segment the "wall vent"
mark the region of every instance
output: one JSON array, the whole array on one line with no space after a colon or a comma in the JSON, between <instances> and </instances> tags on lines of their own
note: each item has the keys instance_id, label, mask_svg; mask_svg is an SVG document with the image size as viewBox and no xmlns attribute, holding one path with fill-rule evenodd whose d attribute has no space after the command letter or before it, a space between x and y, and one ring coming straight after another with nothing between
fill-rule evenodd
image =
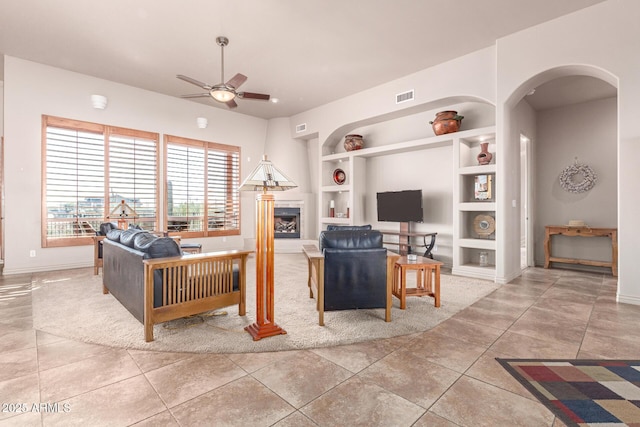
<instances>
[{"instance_id":1,"label":"wall vent","mask_svg":"<svg viewBox=\"0 0 640 427\"><path fill-rule=\"evenodd\" d=\"M413 89L406 92L401 93L396 95L396 104L399 104L405 102L410 101L414 99L414 91Z\"/></svg>"},{"instance_id":2,"label":"wall vent","mask_svg":"<svg viewBox=\"0 0 640 427\"><path fill-rule=\"evenodd\" d=\"M302 123L304 124L300 124L296 125L295 129L296 133L298 133L306 131L307 127L306 123Z\"/></svg>"}]
</instances>

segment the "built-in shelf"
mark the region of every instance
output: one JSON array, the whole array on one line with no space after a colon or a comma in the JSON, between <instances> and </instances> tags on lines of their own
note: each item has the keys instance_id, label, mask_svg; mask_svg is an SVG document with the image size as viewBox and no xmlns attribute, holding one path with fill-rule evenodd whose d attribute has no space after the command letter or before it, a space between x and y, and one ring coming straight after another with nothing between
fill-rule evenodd
<instances>
[{"instance_id":1,"label":"built-in shelf","mask_svg":"<svg viewBox=\"0 0 640 427\"><path fill-rule=\"evenodd\" d=\"M459 204L459 211L494 211L496 206L496 202L463 202Z\"/></svg>"},{"instance_id":2,"label":"built-in shelf","mask_svg":"<svg viewBox=\"0 0 640 427\"><path fill-rule=\"evenodd\" d=\"M321 190L321 191L326 192L342 192L351 191L351 185L331 185L327 186L323 186Z\"/></svg>"},{"instance_id":3,"label":"built-in shelf","mask_svg":"<svg viewBox=\"0 0 640 427\"><path fill-rule=\"evenodd\" d=\"M458 240L458 244L460 247L481 249L494 250L496 249L496 241L488 239L474 239L462 238Z\"/></svg>"},{"instance_id":4,"label":"built-in shelf","mask_svg":"<svg viewBox=\"0 0 640 427\"><path fill-rule=\"evenodd\" d=\"M488 164L490 165L485 165L471 166L460 168L458 172L461 175L467 175L490 174L495 174L496 170L496 164Z\"/></svg>"},{"instance_id":5,"label":"built-in shelf","mask_svg":"<svg viewBox=\"0 0 640 427\"><path fill-rule=\"evenodd\" d=\"M345 225L350 223L350 219L348 218L328 217L321 217L321 222L325 224L340 224Z\"/></svg>"},{"instance_id":6,"label":"built-in shelf","mask_svg":"<svg viewBox=\"0 0 640 427\"><path fill-rule=\"evenodd\" d=\"M496 274L495 260L498 244L495 230L488 240L474 228L474 224L478 215L489 216L495 219L496 213L497 199L496 186L499 173L495 160L496 156L495 127L474 130L473 134L461 135L454 141L453 155L455 164L454 173L454 207L453 250L454 254L452 273L455 274L495 280ZM478 175L488 175L489 189L489 200L476 200L475 186ZM480 144L487 141L492 158L491 163L479 166L477 157L481 150ZM489 260L488 265L479 266L481 255Z\"/></svg>"}]
</instances>

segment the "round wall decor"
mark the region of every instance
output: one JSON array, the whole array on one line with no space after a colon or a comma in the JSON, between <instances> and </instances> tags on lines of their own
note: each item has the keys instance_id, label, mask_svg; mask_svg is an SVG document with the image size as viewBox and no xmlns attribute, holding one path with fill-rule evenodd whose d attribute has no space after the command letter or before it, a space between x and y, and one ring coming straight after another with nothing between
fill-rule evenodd
<instances>
[{"instance_id":1,"label":"round wall decor","mask_svg":"<svg viewBox=\"0 0 640 427\"><path fill-rule=\"evenodd\" d=\"M478 214L474 219L473 225L475 233L480 237L488 238L489 236L495 232L495 219L491 215L483 214Z\"/></svg>"},{"instance_id":2,"label":"round wall decor","mask_svg":"<svg viewBox=\"0 0 640 427\"><path fill-rule=\"evenodd\" d=\"M333 179L336 184L340 185L344 184L345 180L346 180L346 176L345 172L341 169L335 169L333 173Z\"/></svg>"},{"instance_id":3,"label":"round wall decor","mask_svg":"<svg viewBox=\"0 0 640 427\"><path fill-rule=\"evenodd\" d=\"M582 164L576 162L576 163L565 168L561 173L559 178L561 187L566 191L572 193L582 193L588 191L593 188L597 180L597 175L588 165Z\"/></svg>"}]
</instances>

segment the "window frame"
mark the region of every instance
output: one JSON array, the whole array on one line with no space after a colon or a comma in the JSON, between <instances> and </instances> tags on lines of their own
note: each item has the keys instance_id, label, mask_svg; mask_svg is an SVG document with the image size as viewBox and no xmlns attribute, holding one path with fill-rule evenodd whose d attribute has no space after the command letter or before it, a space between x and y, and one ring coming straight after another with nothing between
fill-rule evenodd
<instances>
[{"instance_id":1,"label":"window frame","mask_svg":"<svg viewBox=\"0 0 640 427\"><path fill-rule=\"evenodd\" d=\"M42 248L53 247L63 247L89 245L93 245L93 238L91 234L83 233L73 237L49 238L47 234L48 230L47 187L47 149L48 145L47 132L48 127L59 128L74 131L100 133L103 137L103 163L104 167L103 186L103 199L104 209L103 216L99 221L106 222L115 221L109 217L110 211L110 188L109 169L110 163L109 146L110 136L118 136L138 138L149 140L155 142L155 199L156 205L154 222L156 230L160 222L160 208L161 204L160 195L160 141L158 133L125 128L53 116L42 115L41 176L41 244ZM74 222L79 223L78 216Z\"/></svg>"},{"instance_id":2,"label":"window frame","mask_svg":"<svg viewBox=\"0 0 640 427\"><path fill-rule=\"evenodd\" d=\"M230 236L241 235L241 201L238 189L240 185L241 169L241 147L213 142L188 138L164 134L163 163L164 197L163 205L164 209L163 222L163 228L171 235L178 235L183 238L214 237ZM168 165L169 161L168 154L169 145L179 145L188 147L201 148L204 150L204 179L203 177L204 191L203 224L207 224L202 231L169 231L169 219L168 204L169 200ZM209 185L209 151L222 151L232 155L237 155L237 173L234 181L227 185L226 198L226 204L228 207L228 201L234 197L234 191L236 192L235 196L237 200L237 228L217 230L208 228L209 213L209 194L210 190ZM225 216L229 213L225 209Z\"/></svg>"}]
</instances>

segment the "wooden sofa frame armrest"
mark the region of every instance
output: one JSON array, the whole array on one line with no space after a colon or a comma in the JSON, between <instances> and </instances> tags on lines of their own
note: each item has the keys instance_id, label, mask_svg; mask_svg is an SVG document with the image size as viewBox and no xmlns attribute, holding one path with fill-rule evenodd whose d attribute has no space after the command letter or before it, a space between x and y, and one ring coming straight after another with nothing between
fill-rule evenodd
<instances>
[{"instance_id":1,"label":"wooden sofa frame armrest","mask_svg":"<svg viewBox=\"0 0 640 427\"><path fill-rule=\"evenodd\" d=\"M156 324L196 314L215 309L237 304L240 316L246 315L246 263L249 255L255 251L237 250L224 251L185 255L177 257L157 258L144 260L144 324L145 338L147 342L153 341L153 326ZM163 300L159 307L154 307L154 274L155 270L163 270ZM239 270L238 283L240 291L233 291L233 264L238 264ZM164 286L171 286L168 299Z\"/></svg>"},{"instance_id":2,"label":"wooden sofa frame armrest","mask_svg":"<svg viewBox=\"0 0 640 427\"><path fill-rule=\"evenodd\" d=\"M103 259L99 257L99 247L106 236L100 236L94 235L92 237L94 244L94 275L98 275L99 273L99 269L103 267Z\"/></svg>"},{"instance_id":3,"label":"wooden sofa frame armrest","mask_svg":"<svg viewBox=\"0 0 640 427\"><path fill-rule=\"evenodd\" d=\"M317 299L316 304L319 317L319 325L324 327L324 254L314 245L303 245L303 251L308 261L308 285L310 293L310 298L313 298L315 293ZM385 317L385 322L391 322L392 293L392 287L395 262L401 257L394 253L387 251L387 258L386 298Z\"/></svg>"}]
</instances>

